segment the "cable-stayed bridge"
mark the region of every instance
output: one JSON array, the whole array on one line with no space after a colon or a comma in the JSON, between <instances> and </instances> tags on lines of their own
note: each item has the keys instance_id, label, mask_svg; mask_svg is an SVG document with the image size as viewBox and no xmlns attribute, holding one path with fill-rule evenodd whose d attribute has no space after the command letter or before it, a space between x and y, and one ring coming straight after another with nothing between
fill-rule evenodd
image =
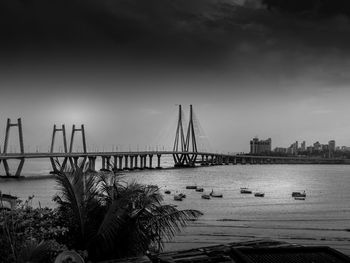
<instances>
[{"instance_id":1,"label":"cable-stayed bridge","mask_svg":"<svg viewBox=\"0 0 350 263\"><path fill-rule=\"evenodd\" d=\"M340 164L347 163L348 160L332 158L328 159L323 158L297 157L254 156L247 154L230 154L216 153L208 151L202 151L198 149L198 142L200 139L201 128L198 120L194 116L192 105L190 105L189 120L186 127L184 124L184 112L179 104L177 123L173 148L171 151L158 150L140 151L114 151L108 152L88 151L86 142L85 129L84 124L79 127L73 125L70 139L69 148L67 139L65 125L58 126L54 124L51 140L50 152L25 152L23 139L22 122L20 118L14 123L7 119L5 138L3 150L0 154L0 164L2 163L4 167L6 177L20 177L24 163L26 159L50 159L52 167L52 173L56 173L64 169L68 166L74 169L87 165L90 171L96 171L96 159L101 158L102 162L102 166L101 170L108 170L119 171L124 170L161 168L161 157L165 155L172 156L174 162L174 166L179 168L214 165L245 164L302 164L306 163L319 164ZM11 128L17 128L20 151L17 153L9 153L9 141ZM81 133L83 152L74 152L73 147L76 133ZM54 152L55 140L58 135L62 136L64 152ZM17 168L12 172L8 162L12 160L19 160ZM63 161L59 162L58 157Z\"/></svg>"}]
</instances>

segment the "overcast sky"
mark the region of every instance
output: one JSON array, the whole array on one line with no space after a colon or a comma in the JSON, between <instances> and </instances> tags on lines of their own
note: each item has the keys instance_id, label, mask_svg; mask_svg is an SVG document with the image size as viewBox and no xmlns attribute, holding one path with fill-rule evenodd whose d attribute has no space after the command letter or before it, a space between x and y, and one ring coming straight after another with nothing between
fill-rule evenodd
<instances>
[{"instance_id":1,"label":"overcast sky","mask_svg":"<svg viewBox=\"0 0 350 263\"><path fill-rule=\"evenodd\" d=\"M231 152L249 151L249 140L255 136L263 139L271 137L273 146L288 147L292 142L306 140L308 145L316 141L325 143L334 138L338 145L350 145L350 70L350 26L347 7L337 6L334 0L334 8L298 7L299 0L292 6L266 5L275 1L214 0L117 0L87 1L83 4L79 1L53 1L49 4L42 0L25 1L8 0L1 3L0 12L1 43L0 62L0 129L4 137L6 118L23 118L25 144L33 150L38 145L42 151L48 149L53 124L65 123L69 130L73 123L86 125L89 146L109 149L117 145L124 150L160 145L171 146L175 131L177 105L182 104L188 112L188 104L193 104L196 115L214 151Z\"/></svg>"}]
</instances>

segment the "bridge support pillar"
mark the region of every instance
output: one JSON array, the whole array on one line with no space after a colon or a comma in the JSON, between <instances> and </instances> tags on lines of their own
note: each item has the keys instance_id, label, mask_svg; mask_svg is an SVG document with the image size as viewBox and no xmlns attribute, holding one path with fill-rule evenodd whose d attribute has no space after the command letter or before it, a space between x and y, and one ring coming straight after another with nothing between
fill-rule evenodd
<instances>
[{"instance_id":1,"label":"bridge support pillar","mask_svg":"<svg viewBox=\"0 0 350 263\"><path fill-rule=\"evenodd\" d=\"M119 168L118 168L120 171L123 170L123 164L122 166L123 157L124 156L120 155L118 157L119 164Z\"/></svg>"},{"instance_id":2,"label":"bridge support pillar","mask_svg":"<svg viewBox=\"0 0 350 263\"><path fill-rule=\"evenodd\" d=\"M205 162L204 155L201 155L201 166L204 166L205 164Z\"/></svg>"},{"instance_id":3,"label":"bridge support pillar","mask_svg":"<svg viewBox=\"0 0 350 263\"><path fill-rule=\"evenodd\" d=\"M105 158L104 156L101 156L101 162L102 166L100 170L101 171L105 170L106 169L106 165Z\"/></svg>"},{"instance_id":4,"label":"bridge support pillar","mask_svg":"<svg viewBox=\"0 0 350 263\"><path fill-rule=\"evenodd\" d=\"M96 156L92 156L88 157L89 162L88 160L89 166L88 171L91 172L96 172L95 167L96 160Z\"/></svg>"},{"instance_id":5,"label":"bridge support pillar","mask_svg":"<svg viewBox=\"0 0 350 263\"><path fill-rule=\"evenodd\" d=\"M157 154L157 169L161 169L162 168L160 162L161 164L161 154Z\"/></svg>"},{"instance_id":6,"label":"bridge support pillar","mask_svg":"<svg viewBox=\"0 0 350 263\"><path fill-rule=\"evenodd\" d=\"M152 162L153 154L149 154L149 169L153 169L152 164Z\"/></svg>"},{"instance_id":7,"label":"bridge support pillar","mask_svg":"<svg viewBox=\"0 0 350 263\"><path fill-rule=\"evenodd\" d=\"M106 156L105 160L106 158L106 170L109 171L110 171L111 163L110 165L110 160L111 156Z\"/></svg>"},{"instance_id":8,"label":"bridge support pillar","mask_svg":"<svg viewBox=\"0 0 350 263\"><path fill-rule=\"evenodd\" d=\"M113 157L113 167L112 171L115 172L118 170L118 165L117 167L118 162L118 158L115 154Z\"/></svg>"},{"instance_id":9,"label":"bridge support pillar","mask_svg":"<svg viewBox=\"0 0 350 263\"><path fill-rule=\"evenodd\" d=\"M146 169L147 169L147 155L143 155L143 168Z\"/></svg>"},{"instance_id":10,"label":"bridge support pillar","mask_svg":"<svg viewBox=\"0 0 350 263\"><path fill-rule=\"evenodd\" d=\"M143 169L144 169L144 160L142 155L140 155L140 167L138 168Z\"/></svg>"},{"instance_id":11,"label":"bridge support pillar","mask_svg":"<svg viewBox=\"0 0 350 263\"><path fill-rule=\"evenodd\" d=\"M16 124L11 123L10 119L8 117L7 121L5 139L3 153L6 154L7 152L9 136L10 136L10 128L13 127L18 127L19 142L20 148L20 152L23 156L24 154L24 150L23 135L21 118L18 118ZM21 161L20 162L15 173L15 177L20 177L22 169L24 164L25 159L24 157L22 158L16 158ZM6 176L12 176L7 160L4 159L3 162L6 174Z\"/></svg>"},{"instance_id":12,"label":"bridge support pillar","mask_svg":"<svg viewBox=\"0 0 350 263\"><path fill-rule=\"evenodd\" d=\"M234 156L232 164L235 165L237 164L237 158L235 157Z\"/></svg>"},{"instance_id":13,"label":"bridge support pillar","mask_svg":"<svg viewBox=\"0 0 350 263\"><path fill-rule=\"evenodd\" d=\"M229 156L226 156L225 161L225 165L228 165L229 163Z\"/></svg>"},{"instance_id":14,"label":"bridge support pillar","mask_svg":"<svg viewBox=\"0 0 350 263\"><path fill-rule=\"evenodd\" d=\"M211 165L214 165L214 155L212 155L211 158Z\"/></svg>"},{"instance_id":15,"label":"bridge support pillar","mask_svg":"<svg viewBox=\"0 0 350 263\"><path fill-rule=\"evenodd\" d=\"M135 157L134 169L138 169L139 168L138 165L138 155L133 156Z\"/></svg>"},{"instance_id":16,"label":"bridge support pillar","mask_svg":"<svg viewBox=\"0 0 350 263\"><path fill-rule=\"evenodd\" d=\"M126 170L129 169L128 166L128 155L124 155L125 160L123 161L125 161L124 164L124 168L122 169Z\"/></svg>"},{"instance_id":17,"label":"bridge support pillar","mask_svg":"<svg viewBox=\"0 0 350 263\"><path fill-rule=\"evenodd\" d=\"M134 169L134 157L132 154L130 157L130 165L129 169L132 170Z\"/></svg>"}]
</instances>

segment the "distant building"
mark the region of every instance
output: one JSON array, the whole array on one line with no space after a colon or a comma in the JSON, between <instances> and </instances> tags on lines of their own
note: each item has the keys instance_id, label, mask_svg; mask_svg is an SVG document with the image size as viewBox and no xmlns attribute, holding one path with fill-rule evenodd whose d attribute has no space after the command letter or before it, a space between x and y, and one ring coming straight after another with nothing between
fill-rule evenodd
<instances>
[{"instance_id":1,"label":"distant building","mask_svg":"<svg viewBox=\"0 0 350 263\"><path fill-rule=\"evenodd\" d=\"M321 150L324 152L328 152L329 151L329 147L328 144L325 144L321 145Z\"/></svg>"},{"instance_id":2,"label":"distant building","mask_svg":"<svg viewBox=\"0 0 350 263\"><path fill-rule=\"evenodd\" d=\"M304 140L301 144L301 146L300 150L303 152L307 151L306 150L306 143Z\"/></svg>"},{"instance_id":3,"label":"distant building","mask_svg":"<svg viewBox=\"0 0 350 263\"><path fill-rule=\"evenodd\" d=\"M320 151L322 146L321 145L318 141L314 143L313 146L313 150L316 151Z\"/></svg>"},{"instance_id":4,"label":"distant building","mask_svg":"<svg viewBox=\"0 0 350 263\"><path fill-rule=\"evenodd\" d=\"M350 151L350 147L345 146L341 146L341 151L345 152Z\"/></svg>"},{"instance_id":5,"label":"distant building","mask_svg":"<svg viewBox=\"0 0 350 263\"><path fill-rule=\"evenodd\" d=\"M274 152L279 153L287 153L287 148L280 147L276 147L274 150Z\"/></svg>"},{"instance_id":6,"label":"distant building","mask_svg":"<svg viewBox=\"0 0 350 263\"><path fill-rule=\"evenodd\" d=\"M297 155L298 151L298 141L294 142L296 143L291 144L289 148L288 147L287 152L288 154Z\"/></svg>"},{"instance_id":7,"label":"distant building","mask_svg":"<svg viewBox=\"0 0 350 263\"><path fill-rule=\"evenodd\" d=\"M269 138L266 140L260 140L256 137L257 138L253 138L250 142L250 153L253 154L259 154L264 153L271 152L271 138Z\"/></svg>"},{"instance_id":8,"label":"distant building","mask_svg":"<svg viewBox=\"0 0 350 263\"><path fill-rule=\"evenodd\" d=\"M335 140L330 140L328 143L329 157L334 157L334 155L336 148Z\"/></svg>"},{"instance_id":9,"label":"distant building","mask_svg":"<svg viewBox=\"0 0 350 263\"><path fill-rule=\"evenodd\" d=\"M336 147L335 140L330 140L328 143L329 151L330 151L334 152L336 149Z\"/></svg>"},{"instance_id":10,"label":"distant building","mask_svg":"<svg viewBox=\"0 0 350 263\"><path fill-rule=\"evenodd\" d=\"M311 154L312 153L314 149L313 146L309 146L306 148L307 152Z\"/></svg>"}]
</instances>

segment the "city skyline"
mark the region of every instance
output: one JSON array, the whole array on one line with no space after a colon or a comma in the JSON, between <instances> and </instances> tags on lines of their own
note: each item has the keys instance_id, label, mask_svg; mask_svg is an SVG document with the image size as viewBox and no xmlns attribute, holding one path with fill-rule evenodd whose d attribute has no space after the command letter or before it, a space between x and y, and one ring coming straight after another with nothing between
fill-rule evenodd
<instances>
[{"instance_id":1,"label":"city skyline","mask_svg":"<svg viewBox=\"0 0 350 263\"><path fill-rule=\"evenodd\" d=\"M223 1L211 0L186 2L178 0L171 4L154 0L147 4L134 0L129 6L119 2L104 1L99 7L109 18L99 20L80 14L73 5L61 4L69 14L62 25L59 11L49 7L45 11L37 9L37 23L26 17L17 20L17 5L2 7L8 14L1 17L1 27L7 32L1 42L0 83L2 94L0 98L0 139L4 134L6 119L22 117L25 143L45 147L50 140L53 124L66 124L68 129L73 123L86 125L88 143L103 146L123 144L124 148L158 144L158 135L176 122L177 104L188 105L193 103L195 112L214 150L225 152L249 151L248 141L256 135L262 138L271 137L275 145L286 145L298 139L325 141L335 139L339 145L350 145L349 97L350 41L347 36L350 30L348 16L337 9L331 14L305 16L275 7L270 8L261 1ZM161 142L171 147L175 132L169 128L168 142ZM107 19L118 22L116 26Z\"/></svg>"}]
</instances>

